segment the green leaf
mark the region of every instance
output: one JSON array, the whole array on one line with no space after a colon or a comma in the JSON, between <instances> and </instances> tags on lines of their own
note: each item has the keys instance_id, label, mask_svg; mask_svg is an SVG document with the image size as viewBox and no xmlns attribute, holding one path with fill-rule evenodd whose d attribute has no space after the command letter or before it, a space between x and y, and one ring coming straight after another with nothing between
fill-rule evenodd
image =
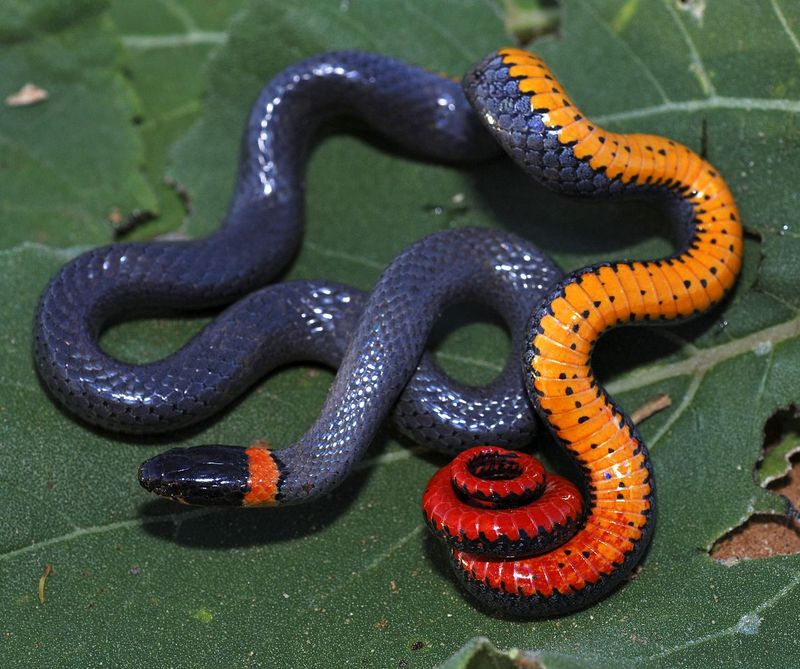
<instances>
[{"instance_id":1,"label":"green leaf","mask_svg":"<svg viewBox=\"0 0 800 669\"><path fill-rule=\"evenodd\" d=\"M5 223L0 234L0 248L8 248L24 240L60 245L100 243L109 240L112 230L108 220L117 210L123 217L138 209L154 208L154 194L141 174L142 145L130 122L138 112L138 103L120 71L121 47L104 12L106 0L82 0L70 4L53 0L13 0L0 7L0 83L0 97L5 98L30 82L47 91L49 99L36 105L16 107L0 106L0 215Z\"/></svg>"},{"instance_id":2,"label":"green leaf","mask_svg":"<svg viewBox=\"0 0 800 669\"><path fill-rule=\"evenodd\" d=\"M790 458L800 452L800 442L798 442L797 435L792 435L792 437L786 439L776 446L763 461L762 466L759 471L759 480L762 485L769 483L787 474L791 468L791 462Z\"/></svg>"},{"instance_id":3,"label":"green leaf","mask_svg":"<svg viewBox=\"0 0 800 669\"><path fill-rule=\"evenodd\" d=\"M793 406L791 411L781 411L772 417L765 429L765 450L762 460L758 463L757 472L759 482L763 487L786 475L792 468L791 458L800 452L800 435L797 431L800 427L800 419ZM777 434L766 434L770 425Z\"/></svg>"},{"instance_id":4,"label":"green leaf","mask_svg":"<svg viewBox=\"0 0 800 669\"><path fill-rule=\"evenodd\" d=\"M164 2L160 0L113 0L110 13L120 33L126 52L125 65L126 73L140 101L139 130L143 142L146 159L146 175L157 197L157 205L150 214L155 218L146 222L129 222L127 238L144 238L175 229L181 225L185 216L185 205L175 186L164 180L169 148L192 124L199 116L204 85L205 63L210 53L226 41L228 20L243 4L243 0L217 0L212 3L202 0L183 0L179 2ZM123 220L121 233L127 230Z\"/></svg>"},{"instance_id":5,"label":"green leaf","mask_svg":"<svg viewBox=\"0 0 800 669\"><path fill-rule=\"evenodd\" d=\"M513 36L518 43L523 45L542 35L555 31L558 26L560 15L557 0L503 0L502 4L504 9L506 30Z\"/></svg>"},{"instance_id":6,"label":"green leaf","mask_svg":"<svg viewBox=\"0 0 800 669\"><path fill-rule=\"evenodd\" d=\"M440 669L514 669L515 665L514 661L519 654L515 651L507 653L500 651L492 645L490 641L484 637L476 637L468 642L458 651L445 662L440 665Z\"/></svg>"},{"instance_id":7,"label":"green leaf","mask_svg":"<svg viewBox=\"0 0 800 669\"><path fill-rule=\"evenodd\" d=\"M418 501L426 481L443 461L382 435L349 481L322 502L304 507L236 513L178 508L149 498L134 480L139 461L164 447L206 442L246 443L259 436L283 447L303 433L321 405L332 373L302 366L272 375L220 419L186 434L155 440L123 439L86 428L61 412L42 391L30 362L30 321L40 289L72 252L30 242L0 252L6 313L1 321L0 476L7 522L0 527L0 655L12 666L436 666L477 635L502 648L526 649L504 657L477 640L450 661L452 666L502 666L505 660L545 667L726 667L754 659L761 666L796 666L800 660L797 626L800 558L790 555L723 565L708 557L710 545L753 513L783 513L783 503L753 481L765 422L776 410L797 401L800 360L797 218L800 8L784 0L743 3L612 0L566 2L559 34L535 42L584 112L615 130L663 133L703 150L730 182L749 232L745 272L726 308L680 327L625 329L607 335L597 348L596 367L627 411L663 392L673 399L673 406L642 423L643 436L652 449L658 483L658 524L653 545L634 580L587 611L555 620L524 623L486 617L457 590L440 546L426 535ZM402 247L429 232L460 224L494 225L526 235L571 268L596 260L665 254L667 221L647 204L585 203L561 199L531 183L505 160L465 171L418 163L347 136L335 136L317 149L309 167L307 233L291 277L323 277L367 288ZM211 56L201 118L175 148L170 173L192 196L191 235L216 228L229 198L241 130L250 103L268 77L298 58L333 48L371 48L455 74L509 39L495 4L478 0L408 0L403 3L259 0L233 21L227 43ZM455 312L450 312L438 343L440 359L460 378L481 379L501 366L508 344L491 319L454 331ZM109 351L133 360L156 357L174 349L202 324L197 320L135 322L114 328L103 340ZM34 242L25 213L11 211L49 192L34 174L3 198L9 233ZM94 169L77 166L69 177L83 185L82 194L106 212L118 195L96 190ZM70 225L68 210L53 218L65 241L95 244L92 231ZM69 25L75 30L110 25L92 14ZM40 604L37 585L47 563L53 566ZM543 438L538 450L549 458L554 444ZM140 180L134 160L127 178ZM43 154L55 145L34 145Z\"/></svg>"}]
</instances>

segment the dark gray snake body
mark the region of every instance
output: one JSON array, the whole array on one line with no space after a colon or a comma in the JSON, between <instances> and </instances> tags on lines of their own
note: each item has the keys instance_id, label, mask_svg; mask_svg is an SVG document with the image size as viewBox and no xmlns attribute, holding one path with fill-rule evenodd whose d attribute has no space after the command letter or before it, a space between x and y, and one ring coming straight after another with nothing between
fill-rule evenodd
<instances>
[{"instance_id":1,"label":"dark gray snake body","mask_svg":"<svg viewBox=\"0 0 800 669\"><path fill-rule=\"evenodd\" d=\"M522 445L531 433L531 418L516 362L523 359L529 397L582 475L583 507L578 492L552 495L535 465L497 447L468 450L431 480L422 505L434 533L453 541L450 558L462 583L484 606L516 616L537 617L573 612L608 594L627 577L647 549L655 523L655 488L649 455L635 425L596 380L590 364L596 341L603 332L623 324L691 317L718 303L735 283L743 255L742 229L734 199L716 169L687 148L665 137L607 132L580 113L542 59L517 49L505 49L488 56L465 77L464 85L474 113L456 84L378 55L345 53L323 55L284 70L263 92L250 119L237 189L226 223L216 235L193 243L114 246L88 253L67 265L44 292L37 320L36 357L43 379L64 404L91 422L137 431L157 429L175 413L184 424L198 419L220 396L227 402L272 366L301 356L341 366L319 419L294 446L275 452L258 442L247 448L214 445L172 450L148 460L140 469L140 482L153 492L190 503L260 505L300 503L329 491L347 475L394 406L396 421L416 439L455 451L479 443ZM403 147L437 160L476 161L496 154L495 140L533 179L556 192L592 198L650 197L664 203L675 222L680 251L660 260L598 263L556 282L558 270L522 240L501 233L467 228L438 233L410 247L385 271L367 300L343 286L307 283L270 287L235 304L175 357L149 366L126 366L105 356L96 344L99 331L110 319L147 305L194 308L229 302L273 277L287 263L299 241L302 210L302 169L313 129L331 113L354 113ZM448 380L423 353L432 324L446 303L478 299L499 311L512 331L512 357L500 379L476 396ZM465 407L458 419L449 413L454 405ZM267 331L272 342L251 344ZM551 547L548 536L566 542Z\"/></svg>"},{"instance_id":2,"label":"dark gray snake body","mask_svg":"<svg viewBox=\"0 0 800 669\"><path fill-rule=\"evenodd\" d=\"M353 114L402 147L430 159L457 162L482 161L500 151L483 128L456 83L383 56L342 51L315 57L284 70L261 92L248 121L234 198L221 229L197 241L117 244L89 251L69 263L54 277L41 298L35 325L35 358L42 380L65 407L88 422L110 429L138 433L156 432L193 424L219 410L272 368L299 359L342 365L319 419L296 445L272 454L278 479L270 497L256 499L245 449L215 446L173 451L146 462L139 474L143 484L158 493L197 503L297 503L327 492L346 476L394 405L395 423L415 440L452 451L483 442L512 445L525 444L533 430L534 419L524 391L519 365L525 323L539 300L556 282L561 272L537 250L515 236L476 228L441 232L412 246L387 269L369 299L345 286L315 282L280 284L241 297L276 277L293 257L302 235L304 164L318 126L333 115ZM422 351L433 322L446 304L464 300L482 301L500 312L512 334L512 357L501 376L487 388L471 389L448 379ZM113 321L163 309L201 309L239 300L183 348L165 360L145 365L126 364L105 354L97 342L102 329Z\"/></svg>"}]
</instances>

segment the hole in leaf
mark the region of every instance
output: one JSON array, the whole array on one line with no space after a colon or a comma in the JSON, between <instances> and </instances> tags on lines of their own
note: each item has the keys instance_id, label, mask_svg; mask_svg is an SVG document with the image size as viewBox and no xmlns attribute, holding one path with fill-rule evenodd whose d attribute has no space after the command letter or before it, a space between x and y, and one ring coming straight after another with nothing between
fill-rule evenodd
<instances>
[{"instance_id":1,"label":"hole in leaf","mask_svg":"<svg viewBox=\"0 0 800 669\"><path fill-rule=\"evenodd\" d=\"M561 20L561 10L558 0L529 0L521 2L517 0L503 0L503 7L506 30L514 39L518 46L524 46L531 43L535 39L544 35L556 34Z\"/></svg>"},{"instance_id":2,"label":"hole in leaf","mask_svg":"<svg viewBox=\"0 0 800 669\"><path fill-rule=\"evenodd\" d=\"M731 530L715 543L710 553L712 558L724 563L734 563L744 559L754 559L782 555L800 553L800 531L791 526L791 521L784 517L769 515L754 515L741 525Z\"/></svg>"},{"instance_id":3,"label":"hole in leaf","mask_svg":"<svg viewBox=\"0 0 800 669\"><path fill-rule=\"evenodd\" d=\"M796 509L800 504L800 411L793 405L775 412L765 424L763 453L755 468L754 477L759 484L774 493L786 497ZM784 516L758 514L752 516L741 525L729 531L714 544L710 553L712 558L722 562L732 563L742 559L753 559L780 555L800 553L800 521L794 521Z\"/></svg>"},{"instance_id":4,"label":"hole in leaf","mask_svg":"<svg viewBox=\"0 0 800 669\"><path fill-rule=\"evenodd\" d=\"M677 0L676 4L678 8L690 14L698 23L702 24L702 22L706 8L706 0Z\"/></svg>"},{"instance_id":5,"label":"hole in leaf","mask_svg":"<svg viewBox=\"0 0 800 669\"><path fill-rule=\"evenodd\" d=\"M146 223L156 219L157 215L153 212L148 210L135 210L123 216L118 209L114 209L109 214L107 219L112 228L114 239L119 240L123 239L138 228Z\"/></svg>"},{"instance_id":6,"label":"hole in leaf","mask_svg":"<svg viewBox=\"0 0 800 669\"><path fill-rule=\"evenodd\" d=\"M756 476L759 483L777 493L786 495L796 507L800 502L800 494L798 489L800 485L800 474L792 475L793 464L800 462L800 414L797 407L793 405L788 408L779 410L766 422L764 430L764 447L762 455L756 466Z\"/></svg>"}]
</instances>

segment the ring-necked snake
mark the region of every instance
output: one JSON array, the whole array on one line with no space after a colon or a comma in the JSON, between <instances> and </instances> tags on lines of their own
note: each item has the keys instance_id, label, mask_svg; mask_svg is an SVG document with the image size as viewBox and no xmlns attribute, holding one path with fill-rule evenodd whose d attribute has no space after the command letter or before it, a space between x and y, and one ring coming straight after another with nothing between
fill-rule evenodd
<instances>
[{"instance_id":1,"label":"ring-necked snake","mask_svg":"<svg viewBox=\"0 0 800 669\"><path fill-rule=\"evenodd\" d=\"M100 330L113 320L167 308L192 309L228 302L279 274L294 253L302 232L303 170L316 128L329 116L354 115L405 148L430 159L453 162L481 161L502 151L482 126L457 83L377 54L342 52L320 55L289 67L267 85L254 104L245 133L237 184L228 215L219 231L198 241L117 244L92 250L65 265L43 293L35 323L35 356L41 378L62 404L88 422L110 429L138 433L171 430L200 421L228 404L273 367L300 359L342 366L321 417L294 447L280 451L282 481L269 484L274 503L301 502L325 493L341 481L371 440L392 406L394 422L414 440L452 452L486 441L520 447L529 441L536 425L518 364L530 312L562 275L555 265L532 245L515 236L497 231L457 229L441 232L410 247L388 268L369 300L349 287L318 282L271 286L240 299L172 357L147 365L126 364L105 354L97 343ZM511 331L513 354L501 375L486 388L472 388L448 379L427 356L420 361L428 331L444 304L461 300L483 301L500 313ZM254 498L246 451L212 446L157 458L142 469L143 484L186 501L229 504L270 501ZM274 459L255 448L254 461L275 469Z\"/></svg>"},{"instance_id":2,"label":"ring-necked snake","mask_svg":"<svg viewBox=\"0 0 800 669\"><path fill-rule=\"evenodd\" d=\"M586 505L578 532L562 545L544 554L504 560L454 548L452 555L455 569L465 587L490 608L532 617L570 612L598 600L629 574L649 543L655 520L653 474L649 454L633 423L598 383L590 366L592 349L602 333L619 325L686 318L701 313L720 301L735 282L742 260L743 242L738 210L724 181L710 164L679 143L658 136L611 133L595 125L574 106L547 66L533 54L509 48L490 55L467 75L463 86L486 125L513 159L537 181L558 192L593 197L656 197L666 206L676 223L680 251L662 260L603 263L579 270L566 277L534 313L529 330L524 366L531 399L561 445L583 471ZM455 536L476 534L473 509L451 517L445 531ZM504 483L518 476L517 469L508 473L479 459L471 474ZM568 523L566 517L527 530L547 534ZM426 496L451 482L434 479ZM440 533L443 529L427 508L429 521ZM507 519L497 516L497 526L508 525ZM458 458L475 458L467 452Z\"/></svg>"},{"instance_id":3,"label":"ring-necked snake","mask_svg":"<svg viewBox=\"0 0 800 669\"><path fill-rule=\"evenodd\" d=\"M574 611L604 595L629 573L648 544L654 523L652 471L647 451L631 422L594 379L590 365L592 347L602 332L619 324L692 316L716 304L733 284L741 262L742 240L736 207L723 181L710 165L683 146L657 136L609 134L580 115L542 61L520 50L505 50L488 57L463 81L467 97L496 141L534 178L557 191L586 196L659 196L677 219L682 252L660 261L600 264L569 275L534 312L526 344L525 371L530 398L557 438L585 474L585 508L574 508L574 493L544 530L566 543L542 555L509 559L508 542L501 542L502 557L475 555L476 544L463 544L452 552L455 568L466 588L488 607L530 617ZM146 403L126 393L136 382L129 365L118 378L98 364L107 362L95 340L108 320L148 306L193 308L230 301L276 274L297 246L302 205L301 170L311 131L329 113L353 112L402 145L440 160L480 160L495 150L452 83L381 56L345 52L317 57L286 70L263 91L250 118L236 193L225 224L216 235L191 243L116 245L88 253L67 265L44 292L37 318L36 355L42 377L58 398L85 420L114 427L122 415L124 429L145 429L160 422L160 407L176 404L171 379L147 378L142 386L151 393ZM360 407L380 406L367 422L370 426L387 414L418 362L431 323L411 323L399 328L394 318L374 321L368 305L351 343L319 422L296 446L276 454L257 444L248 449L210 446L169 452L144 463L139 476L146 487L185 501L244 504L299 502L327 491L344 476L366 445L349 428L362 428ZM467 488L481 489L490 498L474 502L482 513L506 512L508 487L514 504L550 490L543 484L519 490L509 483L530 470L514 453L488 449L465 452L455 461L462 477L448 476L460 500ZM369 360L391 343L403 352L413 344L417 358L386 375ZM436 524L426 504L430 524L442 534L470 535L475 511L450 513L447 524ZM440 266L443 283L465 281L462 266L472 261L461 249ZM465 230L433 237L441 252L493 232ZM413 264L382 276L384 290L391 290L414 273ZM449 296L431 288L426 319L431 319ZM405 313L416 307L422 283L403 295ZM191 369L218 378L220 372L205 357ZM522 550L529 555L544 549L541 538ZM339 395L340 377L358 381ZM341 428L333 433L314 431L321 423ZM497 235L496 244L506 252L508 239ZM385 298L384 305L400 306L401 299ZM195 386L192 395L204 405L202 394ZM486 296L495 291L491 272Z\"/></svg>"}]
</instances>

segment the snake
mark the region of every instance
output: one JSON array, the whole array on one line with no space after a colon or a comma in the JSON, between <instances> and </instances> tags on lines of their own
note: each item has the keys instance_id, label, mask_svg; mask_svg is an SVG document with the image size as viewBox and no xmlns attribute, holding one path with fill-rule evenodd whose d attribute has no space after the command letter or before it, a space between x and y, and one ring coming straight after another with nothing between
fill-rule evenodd
<instances>
[{"instance_id":1,"label":"snake","mask_svg":"<svg viewBox=\"0 0 800 669\"><path fill-rule=\"evenodd\" d=\"M376 55L338 53L349 65L339 67L330 55L287 69L276 88L295 91L329 76L338 81L317 100L297 94L303 123L312 125L320 103L356 114L404 147L437 159L468 160L492 157L497 143L537 182L562 194L596 199L648 197L662 204L675 223L678 251L662 260L603 262L568 274L533 308L521 356L525 386L533 406L581 474L579 489L550 475L545 482L538 466L514 451L486 445L462 451L427 487L422 504L430 528L455 544L450 550L451 563L463 587L480 605L493 612L528 618L562 615L595 603L627 579L648 548L655 524L655 483L651 458L634 424L597 380L591 366L592 351L601 334L617 326L692 318L718 304L734 286L742 261L742 229L734 199L716 168L685 146L661 136L611 133L583 116L543 61L527 51L503 48L485 59L462 80L467 106L449 82ZM109 289L88 288L88 304L73 300L69 308L93 341L108 318L155 301L161 306L203 306L236 298L247 288L276 275L261 262L237 273L233 287L217 288L212 279L221 269L215 246L224 245L247 256L265 251L251 236L238 246L229 229L248 229L258 219L278 218L267 247L291 230L293 248L300 240L296 220L301 207L300 162L287 158L293 170L277 170L265 150L284 150L293 140L301 156L308 152L307 135L294 129L284 142L264 129L289 105L269 85L257 103L245 138L258 137L258 150L247 149L226 223L216 236L180 247L145 245L152 257L132 282L124 267L143 247L111 247L82 262L55 278L42 300L37 323L63 299L53 285L94 282L95 275L107 270L112 278ZM353 408L379 401L383 416L402 391L401 376L370 363L370 355L383 348L398 325L391 320L375 322L368 304L343 358L331 393L315 426L293 446L276 452L259 441L246 448L214 445L168 451L142 464L139 481L151 491L183 502L244 505L293 504L311 500L340 482L366 447L348 431L363 424ZM443 294L421 300L428 281L397 298L384 296L414 263L390 266L379 281L386 305L437 312L444 303ZM37 360L42 378L70 409L80 404L75 387L48 381L48 353L63 354L52 321L37 329ZM432 76L437 96L445 86L449 97L434 104L435 132L425 111L416 111L412 120L397 88L406 84L414 105L431 94L421 82ZM194 248L204 250L203 276L173 297L169 285L194 267ZM451 118L452 106L462 115L456 131L441 132L442 145L432 140L443 129L439 113ZM460 252L439 267L442 279L473 258ZM105 426L111 411L91 400L93 410L78 415ZM315 429L326 418L344 430L329 437ZM416 344L430 331L428 325L403 333ZM354 73L353 60L374 66L369 77ZM151 424L150 409L145 405L138 422ZM403 372L412 375L425 344L419 344L417 360ZM516 524L524 515L537 520L527 528ZM275 200L282 187L278 172L292 188ZM513 536L488 536L507 526ZM381 123L391 107L393 123ZM90 380L103 379L101 367Z\"/></svg>"},{"instance_id":2,"label":"snake","mask_svg":"<svg viewBox=\"0 0 800 669\"><path fill-rule=\"evenodd\" d=\"M423 498L426 520L437 535L448 538L452 566L467 592L490 611L517 617L534 618L572 613L603 598L629 577L648 547L656 521L655 482L650 454L632 421L598 381L591 367L592 351L601 334L619 326L673 321L698 315L719 304L735 284L743 257L743 230L732 194L715 167L690 149L670 139L648 134L621 134L606 130L583 115L542 59L524 50L509 47L490 54L464 77L465 92L487 128L515 162L536 181L555 192L590 198L650 198L662 205L674 223L678 250L668 257L646 261L601 262L569 273L534 312L527 332L523 367L529 396L550 431L580 472L585 508L578 513L568 502L554 511L550 499L537 490L528 468L503 451L460 454L442 475L433 478ZM499 557L484 527L508 527L514 541L505 541ZM541 521L523 527L510 520L508 507L518 505ZM483 484L482 496L471 500L475 482L463 489L469 479L450 470L464 458L460 468ZM520 488L512 497L492 486L507 487L516 480ZM549 535L558 541L542 553L542 544ZM522 543L518 554L505 550L513 543ZM454 488L457 498L443 496L446 487ZM484 508L493 495L500 507Z\"/></svg>"},{"instance_id":3,"label":"snake","mask_svg":"<svg viewBox=\"0 0 800 669\"><path fill-rule=\"evenodd\" d=\"M411 245L390 264L373 287L338 366L337 374L316 421L303 436L286 449L267 449L260 439L248 447L212 445L173 449L147 460L138 471L141 485L156 494L192 504L248 506L270 506L306 503L330 492L344 480L372 442L392 407L396 405L395 416L421 431L420 442L457 450L485 440L487 431L511 437L517 434L496 423L498 414L512 415L513 423L527 425L531 416L519 413L526 397L516 356L510 356L493 401L481 400L479 391L468 423L436 421L412 408L429 400L431 391L441 387L447 378L435 382L433 362L417 367L433 324L444 306L454 301L472 300L491 304L518 334L513 337L512 350L521 351L529 312L519 308L525 302L541 300L545 286L552 286L561 273L523 241L503 232L474 228L459 228L434 234ZM295 328L286 338L299 340L302 356L310 351L302 341L309 314L329 328L336 317L330 301L319 314L303 309ZM242 308L259 322L265 313L248 302ZM459 407L446 401L447 393L438 397L451 417ZM333 292L328 300L342 301L342 292ZM227 331L232 323L224 316L223 326ZM465 257L472 259L468 265L458 262Z\"/></svg>"},{"instance_id":4,"label":"snake","mask_svg":"<svg viewBox=\"0 0 800 669\"><path fill-rule=\"evenodd\" d=\"M485 441L519 447L529 441L537 425L518 364L530 311L564 273L531 243L506 232L467 228L446 229L410 246L388 267L369 296L349 286L322 281L300 281L268 285L290 263L302 236L304 167L318 129L333 117L353 116L399 147L424 159L452 164L481 162L501 153L456 82L381 54L336 52L313 56L278 73L259 94L247 122L234 192L227 216L218 231L197 240L118 243L93 249L68 262L50 281L39 302L34 329L34 356L39 375L53 398L81 420L104 429L137 434L159 433L196 425L227 406L272 369L301 360L340 368L324 407L314 425L290 447L269 452L257 438L252 448L206 445L156 456L141 467L138 477L147 490L187 503L240 505L301 503L322 496L346 478L390 412L395 426L415 442L453 453ZM498 377L485 387L472 387L451 380L424 350L429 331L446 304L481 301L502 316L510 335L512 353ZM149 364L131 364L109 356L98 343L102 330L114 321L166 311L207 309L231 304L175 354Z\"/></svg>"}]
</instances>

